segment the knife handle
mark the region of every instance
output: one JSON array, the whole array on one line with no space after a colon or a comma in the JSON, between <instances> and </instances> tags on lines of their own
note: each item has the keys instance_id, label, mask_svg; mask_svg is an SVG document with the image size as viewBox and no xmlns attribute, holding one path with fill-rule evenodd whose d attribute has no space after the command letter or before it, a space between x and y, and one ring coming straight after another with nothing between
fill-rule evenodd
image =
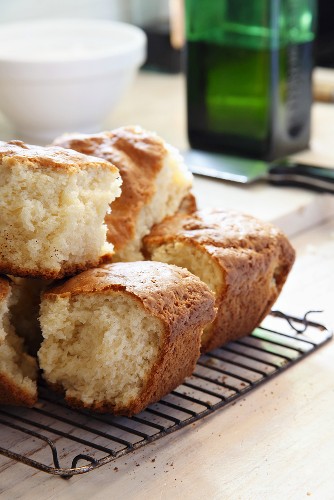
<instances>
[{"instance_id":1,"label":"knife handle","mask_svg":"<svg viewBox=\"0 0 334 500\"><path fill-rule=\"evenodd\" d=\"M268 174L268 179L270 183L280 185L304 187L320 192L325 192L334 194L334 169L332 168L320 167L312 165L282 161L284 162L275 162L269 169Z\"/></svg>"}]
</instances>

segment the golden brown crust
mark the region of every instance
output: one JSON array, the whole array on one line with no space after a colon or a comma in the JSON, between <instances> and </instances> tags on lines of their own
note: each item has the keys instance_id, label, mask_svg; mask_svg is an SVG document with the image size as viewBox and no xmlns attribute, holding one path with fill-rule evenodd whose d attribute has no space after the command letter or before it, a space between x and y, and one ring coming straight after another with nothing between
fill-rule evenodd
<instances>
[{"instance_id":1,"label":"golden brown crust","mask_svg":"<svg viewBox=\"0 0 334 500\"><path fill-rule=\"evenodd\" d=\"M197 202L195 197L193 193L191 192L190 192L182 199L176 214L183 215L190 215L197 211ZM140 250L145 260L149 260L150 258L149 254L145 246L146 245L142 246ZM168 220L170 218L168 217L164 219ZM164 220L159 223L161 224L165 221Z\"/></svg>"},{"instance_id":2,"label":"golden brown crust","mask_svg":"<svg viewBox=\"0 0 334 500\"><path fill-rule=\"evenodd\" d=\"M106 293L114 291L120 291L128 294L140 301L145 309L156 317L161 319L168 327L171 337L181 334L185 329L199 324L203 326L214 319L215 311L213 306L214 298L208 287L192 274L185 269L157 262L145 261L138 262L107 264L99 268L90 269L59 284L48 289L43 295L43 299L54 300L58 297L71 297L79 294L92 293Z\"/></svg>"},{"instance_id":3,"label":"golden brown crust","mask_svg":"<svg viewBox=\"0 0 334 500\"><path fill-rule=\"evenodd\" d=\"M110 401L96 401L89 405L76 398L65 396L68 404L75 407L83 407L98 411L130 416L141 411L152 402L157 401L184 381L185 377L191 376L200 353L200 341L203 327L215 318L214 297L206 285L187 270L161 263L144 261L132 263L117 263L104 266L99 269L90 270L53 287L43 294L43 300L56 300L62 297L70 297L85 293L111 293L118 292L129 295L139 303L148 313L162 321L164 334L158 357L143 382L143 387L138 397L125 406L119 403L115 405Z\"/></svg>"},{"instance_id":4,"label":"golden brown crust","mask_svg":"<svg viewBox=\"0 0 334 500\"><path fill-rule=\"evenodd\" d=\"M37 168L63 170L70 174L75 173L81 170L89 168L102 168L117 172L117 168L108 162L92 156L88 157L75 151L69 151L59 147L51 146L46 147L30 145L26 144L21 141L14 140L7 143L0 141L0 165L5 159L7 167L12 167L18 162L22 163L31 168Z\"/></svg>"},{"instance_id":5,"label":"golden brown crust","mask_svg":"<svg viewBox=\"0 0 334 500\"><path fill-rule=\"evenodd\" d=\"M18 384L4 373L0 373L0 404L19 406L23 406L32 407L37 401L37 388L34 394L25 390Z\"/></svg>"},{"instance_id":6,"label":"golden brown crust","mask_svg":"<svg viewBox=\"0 0 334 500\"><path fill-rule=\"evenodd\" d=\"M203 336L202 347L203 353L229 341L250 333L269 312L281 290L294 261L295 252L284 234L272 225L258 220L253 217L233 211L213 210L211 211L199 211L191 215L178 214L166 219L160 224L156 225L151 232L143 241L146 254L151 255L156 247L177 241L187 245L191 245L211 256L218 265L222 274L221 278L224 285L216 296L216 304L218 311L216 319L206 330Z\"/></svg>"},{"instance_id":7,"label":"golden brown crust","mask_svg":"<svg viewBox=\"0 0 334 500\"><path fill-rule=\"evenodd\" d=\"M209 209L211 210L200 210L187 216L179 212L173 216L168 217L163 221L155 226L149 235L145 237L146 245L153 245L156 241L167 240L173 241L174 237L192 241L206 247L229 248L244 248L259 251L275 243L278 236L282 236L281 231L269 223L264 222L250 215L231 210Z\"/></svg>"},{"instance_id":8,"label":"golden brown crust","mask_svg":"<svg viewBox=\"0 0 334 500\"><path fill-rule=\"evenodd\" d=\"M5 299L9 294L11 289L10 286L11 281L8 277L0 275L0 301Z\"/></svg>"},{"instance_id":9,"label":"golden brown crust","mask_svg":"<svg viewBox=\"0 0 334 500\"><path fill-rule=\"evenodd\" d=\"M187 214L191 215L190 214L194 213L197 209L197 202L195 197L193 193L190 192L183 198L177 211L177 213Z\"/></svg>"},{"instance_id":10,"label":"golden brown crust","mask_svg":"<svg viewBox=\"0 0 334 500\"><path fill-rule=\"evenodd\" d=\"M63 262L60 270L28 268L29 267L24 268L15 266L8 262L0 261L0 273L4 273L18 277L38 278L48 280L61 279L67 276L72 276L88 269L97 267L102 264L111 260L112 258L112 253L103 256L96 260L92 261L92 260L83 262L79 264L71 264L68 262Z\"/></svg>"},{"instance_id":11,"label":"golden brown crust","mask_svg":"<svg viewBox=\"0 0 334 500\"><path fill-rule=\"evenodd\" d=\"M163 161L167 153L163 142L157 135L145 131L139 127L123 127L113 131L90 135L78 134L66 135L55 140L54 144L66 148L72 149L84 154L97 156L116 165L120 172L122 180L122 195L112 203L112 212L106 216L105 221L108 227L107 240L114 244L116 254L122 249L134 238L138 214L153 196L156 191L156 185L155 180L163 165Z\"/></svg>"}]
</instances>

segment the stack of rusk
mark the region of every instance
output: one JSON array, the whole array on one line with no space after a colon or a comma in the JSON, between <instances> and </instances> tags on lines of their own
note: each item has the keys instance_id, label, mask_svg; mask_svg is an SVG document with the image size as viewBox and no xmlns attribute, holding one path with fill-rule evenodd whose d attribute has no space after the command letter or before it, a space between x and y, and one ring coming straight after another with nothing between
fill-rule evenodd
<instances>
[{"instance_id":1,"label":"stack of rusk","mask_svg":"<svg viewBox=\"0 0 334 500\"><path fill-rule=\"evenodd\" d=\"M0 270L3 274L0 278L0 403L31 406L37 401L37 376L39 367L50 389L62 392L69 405L118 414L134 415L172 390L191 374L200 354L250 333L268 313L280 292L294 261L294 252L286 237L276 228L247 215L224 210L197 210L195 198L191 193L192 177L177 151L157 136L138 127L123 127L110 132L90 135L76 134L61 137L48 147L29 146L19 141L0 143Z\"/></svg>"}]
</instances>

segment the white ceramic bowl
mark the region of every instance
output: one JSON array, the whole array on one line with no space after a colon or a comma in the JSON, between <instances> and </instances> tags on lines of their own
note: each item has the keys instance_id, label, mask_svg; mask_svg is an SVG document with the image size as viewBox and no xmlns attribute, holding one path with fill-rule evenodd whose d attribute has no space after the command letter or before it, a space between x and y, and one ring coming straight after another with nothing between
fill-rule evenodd
<instances>
[{"instance_id":1,"label":"white ceramic bowl","mask_svg":"<svg viewBox=\"0 0 334 500\"><path fill-rule=\"evenodd\" d=\"M19 138L48 142L60 134L67 132L94 132L101 129L103 121L120 99L139 67L145 61L146 51L146 37L142 30L131 25L117 22L98 20L89 20L59 19L17 23L0 26L0 109L14 125Z\"/></svg>"}]
</instances>

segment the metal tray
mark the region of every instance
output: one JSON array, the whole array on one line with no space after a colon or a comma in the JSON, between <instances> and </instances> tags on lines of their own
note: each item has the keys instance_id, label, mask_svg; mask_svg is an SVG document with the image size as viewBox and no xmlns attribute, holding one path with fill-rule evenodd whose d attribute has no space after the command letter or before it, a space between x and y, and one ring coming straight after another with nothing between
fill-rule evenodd
<instances>
[{"instance_id":1,"label":"metal tray","mask_svg":"<svg viewBox=\"0 0 334 500\"><path fill-rule=\"evenodd\" d=\"M308 319L312 310L301 319L286 315L278 311L273 311L259 328L248 336L201 356L194 372L182 385L135 417L129 418L95 414L90 412L70 409L63 400L42 385L40 387L40 399L37 405L31 409L0 406L0 455L7 457L0 461L0 471L13 459L45 472L66 478L87 472L117 459L213 413L244 395L306 357L332 338L332 334L324 326Z\"/></svg>"}]
</instances>

